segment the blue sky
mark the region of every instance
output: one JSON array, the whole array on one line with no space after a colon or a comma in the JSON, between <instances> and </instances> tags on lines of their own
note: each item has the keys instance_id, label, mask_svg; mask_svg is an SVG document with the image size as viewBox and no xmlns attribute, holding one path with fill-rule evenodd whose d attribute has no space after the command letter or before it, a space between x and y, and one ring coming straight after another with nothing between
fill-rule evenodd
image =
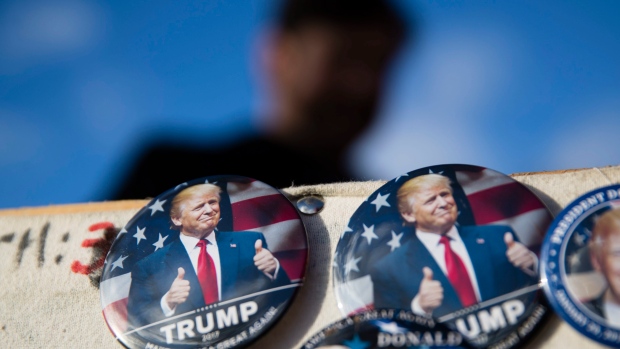
<instances>
[{"instance_id":1,"label":"blue sky","mask_svg":"<svg viewBox=\"0 0 620 349\"><path fill-rule=\"evenodd\" d=\"M0 5L0 208L101 200L144 140L161 137L227 142L248 133L254 121L250 116L266 102L258 82L257 43L264 31L271 1L150 1L4 0ZM396 2L408 17L416 13L421 25L418 43L406 45L393 68L386 98L379 120L352 150L353 166L367 179L389 179L422 166L444 163L467 163L484 166L506 173L555 170L620 164L620 39L620 22L616 20L620 5L617 1L417 2L402 0Z\"/></svg>"}]
</instances>

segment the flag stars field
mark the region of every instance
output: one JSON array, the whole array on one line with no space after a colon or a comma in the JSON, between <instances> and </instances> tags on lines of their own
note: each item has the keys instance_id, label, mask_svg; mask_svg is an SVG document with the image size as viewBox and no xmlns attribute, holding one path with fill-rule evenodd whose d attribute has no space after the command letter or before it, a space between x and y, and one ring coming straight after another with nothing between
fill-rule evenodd
<instances>
[{"instance_id":1,"label":"flag stars field","mask_svg":"<svg viewBox=\"0 0 620 349\"><path fill-rule=\"evenodd\" d=\"M182 183L176 186L174 190L176 191L183 187L185 187L189 185L187 184L189 183L186 182Z\"/></svg>"},{"instance_id":2,"label":"flag stars field","mask_svg":"<svg viewBox=\"0 0 620 349\"><path fill-rule=\"evenodd\" d=\"M340 240L342 240L345 235L350 232L354 232L353 231L348 225L345 230L343 232L340 237Z\"/></svg>"},{"instance_id":3,"label":"flag stars field","mask_svg":"<svg viewBox=\"0 0 620 349\"><path fill-rule=\"evenodd\" d=\"M401 245L400 241L403 236L404 232L397 235L392 229L391 233L392 235L392 239L386 244L391 247L390 253L391 252L392 252L397 248L401 247Z\"/></svg>"},{"instance_id":4,"label":"flag stars field","mask_svg":"<svg viewBox=\"0 0 620 349\"><path fill-rule=\"evenodd\" d=\"M164 212L163 205L167 200L160 201L158 198L157 201L147 208L151 210L151 216L152 216L157 212L162 211L160 212Z\"/></svg>"},{"instance_id":5,"label":"flag stars field","mask_svg":"<svg viewBox=\"0 0 620 349\"><path fill-rule=\"evenodd\" d=\"M138 246L142 239L146 240L147 239L144 233L145 233L146 227L141 229L137 225L137 233L132 236L137 239L137 244Z\"/></svg>"},{"instance_id":6,"label":"flag stars field","mask_svg":"<svg viewBox=\"0 0 620 349\"><path fill-rule=\"evenodd\" d=\"M381 195L381 193L377 193L377 197L370 203L376 206L376 212L378 212L379 211L381 207L385 206L386 207L391 207L389 203L387 203L387 198L388 198L390 194L389 193L385 195Z\"/></svg>"},{"instance_id":7,"label":"flag stars field","mask_svg":"<svg viewBox=\"0 0 620 349\"><path fill-rule=\"evenodd\" d=\"M121 255L116 261L112 263L112 269L110 270L113 270L118 267L122 269L123 269L123 261L129 256L123 256Z\"/></svg>"},{"instance_id":8,"label":"flag stars field","mask_svg":"<svg viewBox=\"0 0 620 349\"><path fill-rule=\"evenodd\" d=\"M363 223L364 232L360 235L365 238L366 238L369 245L371 244L373 238L374 239L378 239L378 236L375 234L374 229L374 225L372 225L369 227L368 227L364 224Z\"/></svg>"},{"instance_id":9,"label":"flag stars field","mask_svg":"<svg viewBox=\"0 0 620 349\"><path fill-rule=\"evenodd\" d=\"M158 241L151 245L155 246L155 251L157 251L159 249L164 247L164 243L165 241L168 237L168 235L164 237L162 237L161 233L159 233L159 237Z\"/></svg>"},{"instance_id":10,"label":"flag stars field","mask_svg":"<svg viewBox=\"0 0 620 349\"><path fill-rule=\"evenodd\" d=\"M409 177L409 174L407 173L403 173L405 174L402 174L395 178L394 181L395 183L399 181L400 178L405 177Z\"/></svg>"},{"instance_id":11,"label":"flag stars field","mask_svg":"<svg viewBox=\"0 0 620 349\"><path fill-rule=\"evenodd\" d=\"M362 258L363 257L360 257L351 259L346 263L345 268L345 275L349 275L351 271L354 271L359 272L358 264Z\"/></svg>"}]
</instances>

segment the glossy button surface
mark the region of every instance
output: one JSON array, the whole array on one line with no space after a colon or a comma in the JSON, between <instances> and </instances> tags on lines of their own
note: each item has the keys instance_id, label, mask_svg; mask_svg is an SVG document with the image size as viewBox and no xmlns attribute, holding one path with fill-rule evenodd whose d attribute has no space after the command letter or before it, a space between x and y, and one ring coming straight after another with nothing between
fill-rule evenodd
<instances>
[{"instance_id":1,"label":"glossy button surface","mask_svg":"<svg viewBox=\"0 0 620 349\"><path fill-rule=\"evenodd\" d=\"M608 346L620 348L620 188L618 184L591 191L574 200L560 212L549 228L543 245L541 257L542 261L541 276L546 294L553 308L559 316L585 336Z\"/></svg>"},{"instance_id":2,"label":"glossy button surface","mask_svg":"<svg viewBox=\"0 0 620 349\"><path fill-rule=\"evenodd\" d=\"M101 299L104 317L115 337L124 345L131 348L164 348L243 347L268 330L280 317L292 300L304 277L307 257L307 242L305 230L297 210L279 191L262 182L240 176L212 176L183 183L156 197L133 217L118 234L106 259L101 281Z\"/></svg>"},{"instance_id":3,"label":"glossy button surface","mask_svg":"<svg viewBox=\"0 0 620 349\"><path fill-rule=\"evenodd\" d=\"M486 168L468 165L437 165L405 173L390 181L369 196L353 214L337 245L334 263L334 285L339 307L344 315L374 308L406 309L422 316L430 316L436 321L458 331L476 347L494 346L508 348L523 342L540 321L547 310L540 301L542 297L538 272L540 245L552 217L542 201L524 186L508 176Z\"/></svg>"}]
</instances>

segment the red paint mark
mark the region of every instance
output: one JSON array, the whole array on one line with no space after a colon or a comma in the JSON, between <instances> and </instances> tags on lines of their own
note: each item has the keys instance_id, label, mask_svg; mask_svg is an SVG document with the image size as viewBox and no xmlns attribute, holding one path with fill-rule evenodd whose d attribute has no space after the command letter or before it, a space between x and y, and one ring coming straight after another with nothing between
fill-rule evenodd
<instances>
[{"instance_id":1,"label":"red paint mark","mask_svg":"<svg viewBox=\"0 0 620 349\"><path fill-rule=\"evenodd\" d=\"M90 247L94 247L101 242L102 239L85 239L87 240L83 240L81 246L86 248Z\"/></svg>"},{"instance_id":2,"label":"red paint mark","mask_svg":"<svg viewBox=\"0 0 620 349\"><path fill-rule=\"evenodd\" d=\"M105 221L93 224L87 229L91 232L95 232L100 230L104 230L104 235L102 238L94 239L86 239L82 241L81 246L85 248L93 248L93 256L89 264L84 264L77 260L74 260L71 264L71 268L72 272L79 274L89 275L102 268L105 262L105 258L118 232L112 223Z\"/></svg>"},{"instance_id":3,"label":"red paint mark","mask_svg":"<svg viewBox=\"0 0 620 349\"><path fill-rule=\"evenodd\" d=\"M76 260L74 260L71 264L71 269L74 273L87 275L91 273L92 272L91 268L87 265L85 265Z\"/></svg>"},{"instance_id":4,"label":"red paint mark","mask_svg":"<svg viewBox=\"0 0 620 349\"><path fill-rule=\"evenodd\" d=\"M92 232L103 229L113 229L115 225L110 222L100 222L92 225L87 229L91 232Z\"/></svg>"}]
</instances>

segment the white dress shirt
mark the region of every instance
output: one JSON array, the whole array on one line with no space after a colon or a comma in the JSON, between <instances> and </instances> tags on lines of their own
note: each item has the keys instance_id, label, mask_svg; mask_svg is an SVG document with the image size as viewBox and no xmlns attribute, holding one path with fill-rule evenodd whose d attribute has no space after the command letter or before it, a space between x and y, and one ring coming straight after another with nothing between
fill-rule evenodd
<instances>
[{"instance_id":1,"label":"white dress shirt","mask_svg":"<svg viewBox=\"0 0 620 349\"><path fill-rule=\"evenodd\" d=\"M605 294L603 301L603 306L602 306L606 321L610 325L616 327L620 327L620 305L616 304L611 300L611 296L609 290Z\"/></svg>"},{"instance_id":2,"label":"white dress shirt","mask_svg":"<svg viewBox=\"0 0 620 349\"><path fill-rule=\"evenodd\" d=\"M218 299L221 299L221 268L219 252L217 246L217 242L215 238L215 233L211 233L206 237L207 243L207 251L214 263L216 272L218 289ZM187 252L192 264L195 273L197 276L197 264L201 249L197 245L200 239L182 234L180 234L180 240ZM174 314L176 308L171 310L165 300L167 293L161 298L161 306L165 316L168 317Z\"/></svg>"},{"instance_id":3,"label":"white dress shirt","mask_svg":"<svg viewBox=\"0 0 620 349\"><path fill-rule=\"evenodd\" d=\"M474 268L466 248L455 226L453 226L445 235L450 238L450 248L459 256L466 268L478 302L481 300L480 292ZM445 259L445 245L439 242L441 235L436 233L431 233L416 229L416 235L430 253L445 275L447 276L447 269ZM412 303L412 312L420 314L426 314L419 305L419 297L417 294Z\"/></svg>"}]
</instances>

